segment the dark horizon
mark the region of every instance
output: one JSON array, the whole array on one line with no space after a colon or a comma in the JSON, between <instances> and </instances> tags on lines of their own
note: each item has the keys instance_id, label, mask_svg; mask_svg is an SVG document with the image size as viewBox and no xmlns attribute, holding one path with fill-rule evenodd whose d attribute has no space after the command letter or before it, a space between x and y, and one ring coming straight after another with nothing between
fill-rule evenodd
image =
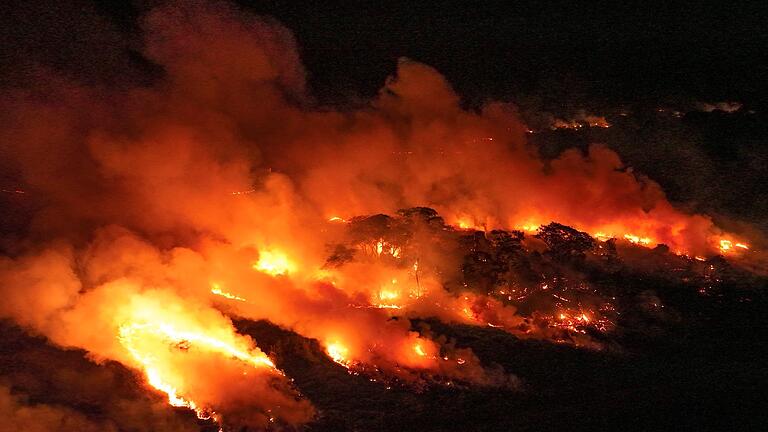
<instances>
[{"instance_id":1,"label":"dark horizon","mask_svg":"<svg viewBox=\"0 0 768 432\"><path fill-rule=\"evenodd\" d=\"M243 10L277 19L295 34L312 92L323 102L347 102L372 96L396 67L397 59L404 56L431 65L443 73L470 105L491 99L525 103L532 98L540 98L544 105L648 104L735 101L754 109L763 109L768 93L768 31L768 5L757 1L736 6L671 3L658 7L603 3L580 6L564 2L446 2L414 4L403 2L364 6L351 2L238 1ZM4 13L0 70L4 78L19 76L19 65L44 65L91 81L149 77L157 71L140 55L139 19L156 1L122 2L73 0L62 2L29 2Z\"/></svg>"}]
</instances>

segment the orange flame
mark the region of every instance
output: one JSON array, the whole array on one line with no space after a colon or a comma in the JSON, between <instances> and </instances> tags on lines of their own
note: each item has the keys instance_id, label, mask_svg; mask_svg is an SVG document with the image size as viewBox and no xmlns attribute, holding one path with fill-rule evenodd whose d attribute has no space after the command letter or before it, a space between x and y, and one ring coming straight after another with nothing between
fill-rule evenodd
<instances>
[{"instance_id":1,"label":"orange flame","mask_svg":"<svg viewBox=\"0 0 768 432\"><path fill-rule=\"evenodd\" d=\"M161 321L156 323L130 323L120 326L118 338L121 343L141 366L151 386L166 394L170 405L192 409L200 419L212 419L219 421L218 415L209 407L203 407L193 400L183 394L184 380L162 360L163 347L175 346L180 349L185 350L191 347L237 360L254 368L278 373L273 362L264 354L256 349L250 350L246 347L239 347L205 334L193 331L181 330L170 324Z\"/></svg>"},{"instance_id":2,"label":"orange flame","mask_svg":"<svg viewBox=\"0 0 768 432\"><path fill-rule=\"evenodd\" d=\"M260 252L259 261L253 265L254 269L273 276L279 276L286 275L295 270L295 266L293 262L289 260L288 256L282 252L271 250L265 250Z\"/></svg>"},{"instance_id":3,"label":"orange flame","mask_svg":"<svg viewBox=\"0 0 768 432\"><path fill-rule=\"evenodd\" d=\"M333 361L346 368L349 368L351 363L348 359L349 351L345 346L338 342L334 342L328 344L326 348L326 352Z\"/></svg>"}]
</instances>

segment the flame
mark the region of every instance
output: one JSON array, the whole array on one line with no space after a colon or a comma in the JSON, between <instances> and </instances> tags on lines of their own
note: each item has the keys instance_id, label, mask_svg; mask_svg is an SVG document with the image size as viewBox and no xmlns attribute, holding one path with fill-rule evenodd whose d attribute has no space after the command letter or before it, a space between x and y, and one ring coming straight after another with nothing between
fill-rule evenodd
<instances>
[{"instance_id":1,"label":"flame","mask_svg":"<svg viewBox=\"0 0 768 432\"><path fill-rule=\"evenodd\" d=\"M399 290L393 288L383 287L377 292L376 299L373 299L378 303L375 305L377 308L388 309L400 309L401 306L392 302L397 299L401 297L401 295ZM398 279L394 278L390 281L393 286L397 284L397 280Z\"/></svg>"},{"instance_id":2,"label":"flame","mask_svg":"<svg viewBox=\"0 0 768 432\"><path fill-rule=\"evenodd\" d=\"M348 369L351 363L348 359L349 351L345 346L337 342L334 342L327 345L326 352L331 359L335 362Z\"/></svg>"},{"instance_id":3,"label":"flame","mask_svg":"<svg viewBox=\"0 0 768 432\"><path fill-rule=\"evenodd\" d=\"M555 328L564 329L573 334L586 334L585 326L589 326L597 330L604 331L613 326L613 323L606 319L601 317L594 318L590 317L587 313L581 310L574 311L572 310L565 310L559 312L550 326Z\"/></svg>"},{"instance_id":4,"label":"flame","mask_svg":"<svg viewBox=\"0 0 768 432\"><path fill-rule=\"evenodd\" d=\"M652 242L651 238L646 237L642 237L631 234L625 234L623 237L630 242L636 244L638 244L646 246L650 245Z\"/></svg>"},{"instance_id":5,"label":"flame","mask_svg":"<svg viewBox=\"0 0 768 432\"><path fill-rule=\"evenodd\" d=\"M738 248L744 250L749 250L749 245L745 243L741 242L735 242L731 240L725 239L720 239L718 243L719 249L722 253L728 253L736 250L733 248Z\"/></svg>"},{"instance_id":6,"label":"flame","mask_svg":"<svg viewBox=\"0 0 768 432\"><path fill-rule=\"evenodd\" d=\"M228 299L240 301L244 302L247 301L246 299L230 293L223 291L218 284L214 283L213 283L211 287L211 293L217 295L224 297Z\"/></svg>"},{"instance_id":7,"label":"flame","mask_svg":"<svg viewBox=\"0 0 768 432\"><path fill-rule=\"evenodd\" d=\"M456 226L460 229L465 230L470 230L485 231L484 227L474 221L474 218L467 216L459 217L454 224Z\"/></svg>"},{"instance_id":8,"label":"flame","mask_svg":"<svg viewBox=\"0 0 768 432\"><path fill-rule=\"evenodd\" d=\"M256 192L256 190L254 189L248 189L250 190L237 191L231 192L231 195L246 195L251 194Z\"/></svg>"},{"instance_id":9,"label":"flame","mask_svg":"<svg viewBox=\"0 0 768 432\"><path fill-rule=\"evenodd\" d=\"M272 250L265 250L260 252L259 261L253 265L254 269L273 276L277 276L286 275L295 270L295 266L284 253Z\"/></svg>"},{"instance_id":10,"label":"flame","mask_svg":"<svg viewBox=\"0 0 768 432\"><path fill-rule=\"evenodd\" d=\"M598 232L592 235L597 239L601 241L605 241L610 239L614 237L611 235L606 234L602 232Z\"/></svg>"},{"instance_id":11,"label":"flame","mask_svg":"<svg viewBox=\"0 0 768 432\"><path fill-rule=\"evenodd\" d=\"M428 356L427 355L427 354L422 347L420 342L417 342L414 346L414 350L416 353L418 355L422 357Z\"/></svg>"},{"instance_id":12,"label":"flame","mask_svg":"<svg viewBox=\"0 0 768 432\"><path fill-rule=\"evenodd\" d=\"M203 406L185 395L183 390L185 379L166 362L162 361L168 354L167 350L173 346L181 350L194 349L237 360L250 367L279 374L274 364L267 356L256 349L250 350L246 347L239 347L200 332L179 329L166 322L161 321L152 323L144 322L134 322L120 325L117 338L144 371L148 384L167 395L168 403L177 407L185 407L193 410L200 419L213 419L219 422L219 417L212 408Z\"/></svg>"},{"instance_id":13,"label":"flame","mask_svg":"<svg viewBox=\"0 0 768 432\"><path fill-rule=\"evenodd\" d=\"M550 127L551 130L564 129L578 130L586 127L590 127L609 128L611 125L604 116L599 116L586 113L582 111L577 114L575 118L567 120L556 118L552 120Z\"/></svg>"},{"instance_id":14,"label":"flame","mask_svg":"<svg viewBox=\"0 0 768 432\"><path fill-rule=\"evenodd\" d=\"M393 300L398 298L400 294L396 291L390 290L381 289L383 290L379 291L378 296L379 300Z\"/></svg>"}]
</instances>

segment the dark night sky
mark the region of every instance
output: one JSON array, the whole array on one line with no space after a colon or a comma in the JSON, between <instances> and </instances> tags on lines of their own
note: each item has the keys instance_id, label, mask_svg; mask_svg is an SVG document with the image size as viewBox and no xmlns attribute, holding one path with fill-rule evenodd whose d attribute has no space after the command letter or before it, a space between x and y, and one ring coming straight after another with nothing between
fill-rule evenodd
<instances>
[{"instance_id":1,"label":"dark night sky","mask_svg":"<svg viewBox=\"0 0 768 432\"><path fill-rule=\"evenodd\" d=\"M616 2L612 4L526 1L476 2L384 2L378 7L361 7L353 2L331 7L319 1L308 7L302 2L281 1L259 2L244 2L256 12L274 15L295 31L304 50L304 58L319 88L330 87L341 76L349 76L351 86L368 91L378 85L382 76L391 70L397 56L408 56L434 66L448 76L461 93L472 98L511 98L524 93L571 84L574 91L617 100L656 99L679 95L700 98L757 100L765 93L767 32L766 27L766 5L724 5L710 8L702 5L651 7L647 5L635 7Z\"/></svg>"},{"instance_id":2,"label":"dark night sky","mask_svg":"<svg viewBox=\"0 0 768 432\"><path fill-rule=\"evenodd\" d=\"M706 5L700 2L661 5L559 1L413 2L337 2L266 0L242 0L238 2L247 10L277 18L296 33L314 93L324 102L372 95L394 68L397 58L405 56L430 64L445 74L467 101L478 102L488 98L516 100L533 94L553 103L652 102L685 99L710 100L736 100L760 106L768 93L768 31L768 5L764 2ZM127 69L150 70L140 59L136 19L153 1L120 2L67 0L7 2L2 17L0 71L4 79L24 74L19 65L48 64L93 79L121 79Z\"/></svg>"}]
</instances>

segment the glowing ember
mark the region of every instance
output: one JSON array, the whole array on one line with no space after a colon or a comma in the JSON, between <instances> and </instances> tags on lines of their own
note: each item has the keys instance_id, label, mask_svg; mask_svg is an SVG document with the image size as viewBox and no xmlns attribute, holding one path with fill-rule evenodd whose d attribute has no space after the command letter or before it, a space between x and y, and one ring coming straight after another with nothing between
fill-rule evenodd
<instances>
[{"instance_id":1,"label":"glowing ember","mask_svg":"<svg viewBox=\"0 0 768 432\"><path fill-rule=\"evenodd\" d=\"M554 317L548 318L550 327L562 329L567 331L572 334L587 334L586 328L588 327L592 329L605 332L615 327L614 323L610 319L595 311L590 310L588 315L584 310L562 310ZM600 312L610 312L615 310L613 306L609 304L605 304L600 308Z\"/></svg>"},{"instance_id":2,"label":"glowing ember","mask_svg":"<svg viewBox=\"0 0 768 432\"><path fill-rule=\"evenodd\" d=\"M27 193L23 190L19 189L0 189L0 192L14 194L23 194Z\"/></svg>"},{"instance_id":3,"label":"glowing ember","mask_svg":"<svg viewBox=\"0 0 768 432\"><path fill-rule=\"evenodd\" d=\"M257 191L255 189L252 189L248 190L231 192L231 195L245 195L253 193Z\"/></svg>"},{"instance_id":4,"label":"glowing ember","mask_svg":"<svg viewBox=\"0 0 768 432\"><path fill-rule=\"evenodd\" d=\"M272 251L266 250L260 252L259 261L253 265L253 268L261 272L269 274L274 276L285 275L294 270L295 266L288 258L285 254L277 251Z\"/></svg>"}]
</instances>

